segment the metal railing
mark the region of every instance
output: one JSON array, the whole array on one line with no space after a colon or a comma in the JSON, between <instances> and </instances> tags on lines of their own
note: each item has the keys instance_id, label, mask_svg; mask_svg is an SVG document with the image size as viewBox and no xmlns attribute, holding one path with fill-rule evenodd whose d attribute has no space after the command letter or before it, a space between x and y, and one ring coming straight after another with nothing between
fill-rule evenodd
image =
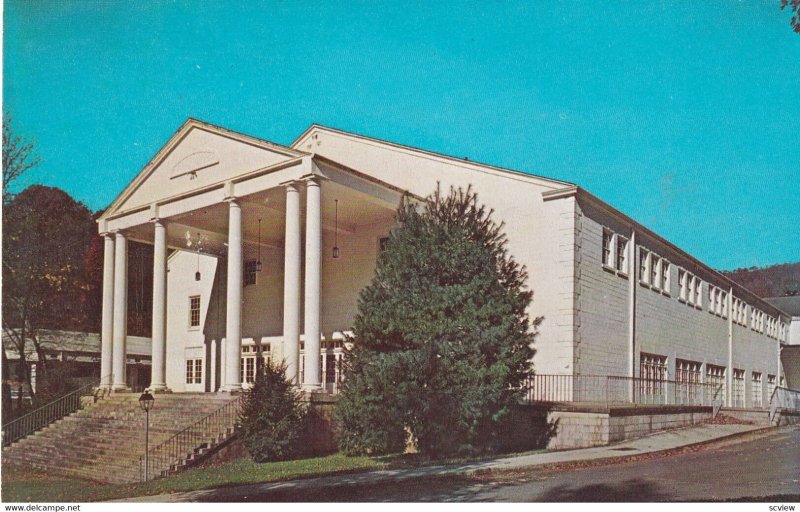
<instances>
[{"instance_id":1,"label":"metal railing","mask_svg":"<svg viewBox=\"0 0 800 512\"><path fill-rule=\"evenodd\" d=\"M586 375L542 375L536 374L527 378L523 401L530 404L540 402L583 402L605 404L619 404L630 403L644 405L660 405L664 404L683 405L721 406L724 400L722 386L717 384L612 376Z\"/></svg>"},{"instance_id":2,"label":"metal railing","mask_svg":"<svg viewBox=\"0 0 800 512\"><path fill-rule=\"evenodd\" d=\"M2 426L2 447L7 446L82 408L84 403L82 398L92 396L102 398L97 394L98 383L94 382L83 386L24 415L7 423ZM100 382L111 382L110 376L100 380Z\"/></svg>"},{"instance_id":3,"label":"metal railing","mask_svg":"<svg viewBox=\"0 0 800 512\"><path fill-rule=\"evenodd\" d=\"M169 439L149 450L139 458L140 475L142 481L165 476L172 470L183 463L200 448L209 447L213 443L218 442L224 434L229 433L237 428L242 400L241 397L228 403L174 435Z\"/></svg>"},{"instance_id":4,"label":"metal railing","mask_svg":"<svg viewBox=\"0 0 800 512\"><path fill-rule=\"evenodd\" d=\"M790 389L782 387L776 387L773 392L770 398L769 411L769 418L771 423L773 421L779 409L787 409L795 411L800 411L800 391Z\"/></svg>"}]
</instances>

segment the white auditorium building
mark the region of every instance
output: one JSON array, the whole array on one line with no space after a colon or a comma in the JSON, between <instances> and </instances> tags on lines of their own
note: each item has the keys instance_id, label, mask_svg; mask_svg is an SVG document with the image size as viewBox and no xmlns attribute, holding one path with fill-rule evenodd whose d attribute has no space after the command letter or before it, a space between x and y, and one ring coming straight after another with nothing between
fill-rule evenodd
<instances>
[{"instance_id":1,"label":"white auditorium building","mask_svg":"<svg viewBox=\"0 0 800 512\"><path fill-rule=\"evenodd\" d=\"M126 334L127 242L137 240L154 246L154 281L151 388L157 391L236 392L252 380L257 354L287 363L289 377L308 390L335 391L340 375L343 336L351 329L360 290L371 281L382 241L394 226L395 211L404 193L421 200L436 189L472 186L481 202L494 209L494 220L504 222L511 254L527 268L534 298L529 315L543 318L536 339L535 372L540 375L641 377L722 384L728 406L757 407L766 405L773 388L782 383L781 346L788 343L790 316L745 289L577 185L465 160L312 124L289 148L190 118L99 218L99 231L105 240L101 369L104 386L126 390Z\"/></svg>"}]
</instances>

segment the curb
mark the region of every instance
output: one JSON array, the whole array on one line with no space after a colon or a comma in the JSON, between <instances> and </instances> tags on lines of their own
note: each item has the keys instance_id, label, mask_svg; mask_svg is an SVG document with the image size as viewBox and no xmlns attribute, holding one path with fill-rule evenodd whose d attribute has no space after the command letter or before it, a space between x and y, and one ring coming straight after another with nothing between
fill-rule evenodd
<instances>
[{"instance_id":1,"label":"curb","mask_svg":"<svg viewBox=\"0 0 800 512\"><path fill-rule=\"evenodd\" d=\"M611 456L588 459L576 459L559 462L539 463L534 463L522 466L510 467L500 467L478 468L465 471L461 474L478 476L491 474L510 473L517 471L525 471L533 469L546 470L562 470L577 466L582 468L610 464L619 464L636 461L641 458L651 456L662 457L681 452L687 450L751 435L758 435L791 425L781 426L769 426L742 432L737 432L718 437L672 447L626 455Z\"/></svg>"}]
</instances>

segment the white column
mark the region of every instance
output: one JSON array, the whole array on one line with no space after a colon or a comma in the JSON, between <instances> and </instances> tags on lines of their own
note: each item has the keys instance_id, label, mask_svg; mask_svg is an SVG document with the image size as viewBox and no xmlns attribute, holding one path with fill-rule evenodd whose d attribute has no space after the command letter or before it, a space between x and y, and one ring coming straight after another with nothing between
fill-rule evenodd
<instances>
[{"instance_id":1,"label":"white column","mask_svg":"<svg viewBox=\"0 0 800 512\"><path fill-rule=\"evenodd\" d=\"M313 178L306 181L306 247L305 270L305 299L304 322L305 347L304 370L304 379L303 388L313 390L320 388L320 336L321 248L321 198L320 183Z\"/></svg>"},{"instance_id":2,"label":"white column","mask_svg":"<svg viewBox=\"0 0 800 512\"><path fill-rule=\"evenodd\" d=\"M113 325L114 287L114 267L115 247L113 235L109 233L103 234L104 242L103 290L102 313L101 344L101 369L100 374L102 387L109 388L112 384L112 379Z\"/></svg>"},{"instance_id":3,"label":"white column","mask_svg":"<svg viewBox=\"0 0 800 512\"><path fill-rule=\"evenodd\" d=\"M167 262L166 226L157 218L154 222L153 297L152 320L152 359L150 388L154 391L168 391L166 384L166 334Z\"/></svg>"},{"instance_id":4,"label":"white column","mask_svg":"<svg viewBox=\"0 0 800 512\"><path fill-rule=\"evenodd\" d=\"M227 362L226 354L226 346L227 348L226 338L222 338L220 342L220 367L219 386L218 390L221 391L226 382L226 360Z\"/></svg>"},{"instance_id":5,"label":"white column","mask_svg":"<svg viewBox=\"0 0 800 512\"><path fill-rule=\"evenodd\" d=\"M733 394L733 322L731 305L733 301L733 287L731 287L728 294L726 304L723 305L727 312L728 328L728 370L726 371L727 389L727 398L726 403L729 408L733 406L732 398ZM744 402L746 403L748 397L744 396Z\"/></svg>"},{"instance_id":6,"label":"white column","mask_svg":"<svg viewBox=\"0 0 800 512\"><path fill-rule=\"evenodd\" d=\"M239 369L241 354L241 327L243 264L242 257L242 216L241 207L233 200L229 200L228 265L227 274L226 361L225 384L221 390L227 392L237 392L241 390L241 382Z\"/></svg>"},{"instance_id":7,"label":"white column","mask_svg":"<svg viewBox=\"0 0 800 512\"><path fill-rule=\"evenodd\" d=\"M114 390L127 390L126 378L126 359L127 355L126 348L127 326L127 287L128 283L127 254L127 240L124 234L117 232L115 241L114 256L113 324L113 361L112 365Z\"/></svg>"},{"instance_id":8,"label":"white column","mask_svg":"<svg viewBox=\"0 0 800 512\"><path fill-rule=\"evenodd\" d=\"M209 392L215 392L217 388L217 370L216 372L217 354L216 352L217 348L217 341L213 338L210 343L210 356L209 375L210 381Z\"/></svg>"},{"instance_id":9,"label":"white column","mask_svg":"<svg viewBox=\"0 0 800 512\"><path fill-rule=\"evenodd\" d=\"M284 282L283 348L287 379L291 382L297 384L299 355L300 303L301 268L301 238L300 205L299 191L295 183L289 183L286 187L285 238L284 249L285 253Z\"/></svg>"},{"instance_id":10,"label":"white column","mask_svg":"<svg viewBox=\"0 0 800 512\"><path fill-rule=\"evenodd\" d=\"M631 402L635 402L636 376L636 367L635 363L636 357L636 295L638 280L639 262L637 261L638 251L636 245L636 231L632 229L629 244L627 261L628 259L629 293L628 312L629 316L628 343L629 347L628 354L628 374L631 380L628 394Z\"/></svg>"}]
</instances>

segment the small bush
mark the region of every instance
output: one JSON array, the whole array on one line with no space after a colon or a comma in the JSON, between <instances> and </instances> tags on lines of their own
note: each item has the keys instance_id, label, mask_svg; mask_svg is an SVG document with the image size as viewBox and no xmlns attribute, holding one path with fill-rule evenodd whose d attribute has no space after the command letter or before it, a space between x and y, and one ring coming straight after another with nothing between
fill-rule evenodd
<instances>
[{"instance_id":1,"label":"small bush","mask_svg":"<svg viewBox=\"0 0 800 512\"><path fill-rule=\"evenodd\" d=\"M305 411L300 394L285 377L285 365L263 364L258 364L254 386L244 392L242 409L240 413L240 438L254 461L258 463L291 459L302 455L302 448L305 435Z\"/></svg>"}]
</instances>

